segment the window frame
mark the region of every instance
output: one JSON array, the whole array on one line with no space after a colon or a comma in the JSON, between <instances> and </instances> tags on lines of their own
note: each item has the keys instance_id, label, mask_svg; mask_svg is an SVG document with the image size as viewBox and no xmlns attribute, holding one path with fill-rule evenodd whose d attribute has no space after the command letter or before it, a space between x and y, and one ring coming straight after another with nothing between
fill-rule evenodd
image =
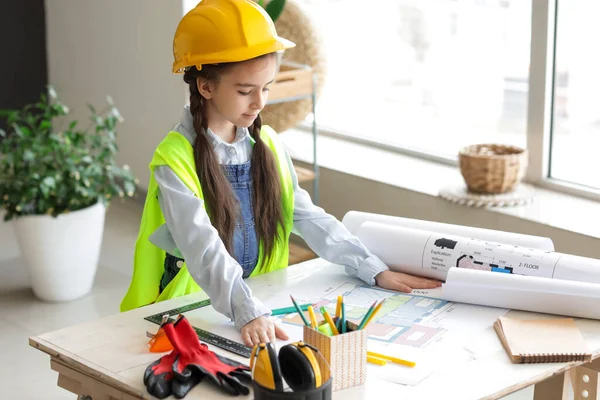
<instances>
[{"instance_id":1,"label":"window frame","mask_svg":"<svg viewBox=\"0 0 600 400\"><path fill-rule=\"evenodd\" d=\"M558 4L560 0L532 0L532 21L528 107L527 128L527 144L530 154L528 170L526 180L538 186L600 201L600 190L582 185L550 177L552 163L551 155L554 102L554 87L556 51L556 29L558 17Z\"/></svg>"}]
</instances>

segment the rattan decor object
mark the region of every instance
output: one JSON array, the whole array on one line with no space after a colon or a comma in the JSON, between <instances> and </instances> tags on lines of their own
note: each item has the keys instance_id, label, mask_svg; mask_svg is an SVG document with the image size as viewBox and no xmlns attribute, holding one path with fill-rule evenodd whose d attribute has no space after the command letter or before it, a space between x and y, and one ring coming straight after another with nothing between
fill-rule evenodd
<instances>
[{"instance_id":1,"label":"rattan decor object","mask_svg":"<svg viewBox=\"0 0 600 400\"><path fill-rule=\"evenodd\" d=\"M276 28L279 35L296 43L296 47L285 51L283 60L310 66L317 78L316 87L317 98L319 96L323 87L326 74L326 57L324 48L317 28L305 10L304 6L297 0L287 0L282 13L275 23ZM261 115L264 124L270 125L276 132L281 133L300 124L312 110L312 99L306 99L297 101L274 104L269 104L262 110Z\"/></svg>"},{"instance_id":2,"label":"rattan decor object","mask_svg":"<svg viewBox=\"0 0 600 400\"><path fill-rule=\"evenodd\" d=\"M499 144L476 144L465 147L459 151L459 162L461 173L465 181L470 192L496 194L509 192L513 190L520 182L524 176L528 165L528 150L517 147Z\"/></svg>"}]
</instances>

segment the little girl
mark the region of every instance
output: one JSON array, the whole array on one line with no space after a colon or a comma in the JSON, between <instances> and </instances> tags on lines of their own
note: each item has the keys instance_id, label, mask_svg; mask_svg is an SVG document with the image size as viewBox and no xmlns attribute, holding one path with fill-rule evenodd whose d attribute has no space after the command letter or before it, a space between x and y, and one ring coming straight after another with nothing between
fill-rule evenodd
<instances>
[{"instance_id":1,"label":"little girl","mask_svg":"<svg viewBox=\"0 0 600 400\"><path fill-rule=\"evenodd\" d=\"M271 311L254 297L243 278L287 267L289 235L294 229L317 255L333 263L345 265L348 274L359 278L371 285L407 292L414 288L435 288L439 282L391 271L336 219L313 204L307 192L299 187L291 160L275 132L261 123L260 112L266 104L269 88L275 77L279 54L295 44L278 36L272 21L266 12L252 0L203 0L181 20L174 37L174 73L182 73L190 93L190 104L184 108L180 121L158 146L150 164L151 176L134 257L134 271L131 285L121 305L123 311L204 289L215 309L233 320L247 346L287 338L284 331L267 318Z\"/></svg>"}]
</instances>

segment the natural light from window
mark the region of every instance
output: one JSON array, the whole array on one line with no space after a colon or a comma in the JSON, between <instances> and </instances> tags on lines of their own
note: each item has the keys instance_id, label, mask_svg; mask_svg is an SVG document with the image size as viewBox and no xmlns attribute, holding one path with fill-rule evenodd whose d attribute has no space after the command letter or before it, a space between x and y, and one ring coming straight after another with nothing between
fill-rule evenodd
<instances>
[{"instance_id":1,"label":"natural light from window","mask_svg":"<svg viewBox=\"0 0 600 400\"><path fill-rule=\"evenodd\" d=\"M531 1L422 1L378 0L375 6L366 6L363 0L305 0L326 47L328 75L317 112L319 126L351 135L453 158L463 145L486 142L505 143L526 146L526 128L531 12Z\"/></svg>"},{"instance_id":2,"label":"natural light from window","mask_svg":"<svg viewBox=\"0 0 600 400\"><path fill-rule=\"evenodd\" d=\"M560 1L558 9L555 87L550 173L551 177L600 189L600 158L598 154L600 147L600 58L586 42L592 38L600 38L600 26L597 21L600 14L600 2L585 0Z\"/></svg>"}]
</instances>

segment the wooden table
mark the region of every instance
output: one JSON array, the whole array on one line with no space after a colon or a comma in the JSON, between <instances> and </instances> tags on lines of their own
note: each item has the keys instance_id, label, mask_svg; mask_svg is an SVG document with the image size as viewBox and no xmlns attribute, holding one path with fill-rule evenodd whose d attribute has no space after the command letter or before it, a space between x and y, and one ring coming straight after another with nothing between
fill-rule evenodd
<instances>
[{"instance_id":1,"label":"wooden table","mask_svg":"<svg viewBox=\"0 0 600 400\"><path fill-rule=\"evenodd\" d=\"M417 386L405 386L381 380L369 373L365 385L334 392L334 399L372 399L376 398L429 399L496 399L531 385L535 385L535 400L566 399L567 389L572 386L576 399L596 399L600 361L600 321L578 320L578 324L588 344L593 350L593 361L584 365L576 362L566 363L515 365L511 363L491 326L477 337L488 351L480 356L452 368L435 371ZM157 326L145 320L144 317L204 299L205 294L195 294L107 317L91 322L32 337L29 341L30 345L50 355L50 367L58 373L58 386L77 394L91 396L92 400L134 399L151 398L143 383L143 372L150 363L159 358L160 354L148 353L146 331L156 331ZM283 288L291 282L295 283L304 279L319 279L319 275L338 273L343 274L343 269L318 258L289 268L249 279L248 283L258 298L268 298L274 287ZM209 399L226 397L209 385L200 384L187 395L187 399ZM524 313L510 311L508 315L517 316ZM232 353L223 352L227 357L236 358ZM210 347L217 352L222 352L219 348ZM585 389L587 397L581 395ZM247 359L237 358L247 363Z\"/></svg>"}]
</instances>

